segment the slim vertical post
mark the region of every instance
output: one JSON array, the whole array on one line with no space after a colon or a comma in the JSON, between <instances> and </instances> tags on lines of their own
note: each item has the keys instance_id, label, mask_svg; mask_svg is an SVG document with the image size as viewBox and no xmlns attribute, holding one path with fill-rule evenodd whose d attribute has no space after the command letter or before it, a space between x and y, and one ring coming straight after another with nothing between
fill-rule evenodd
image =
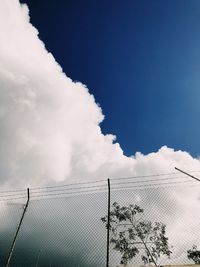
<instances>
[{"instance_id":1,"label":"slim vertical post","mask_svg":"<svg viewBox=\"0 0 200 267\"><path fill-rule=\"evenodd\" d=\"M109 267L109 251L110 243L109 245L110 241L110 179L108 179L108 207L107 222L107 256L106 263L106 267Z\"/></svg>"},{"instance_id":2,"label":"slim vertical post","mask_svg":"<svg viewBox=\"0 0 200 267\"><path fill-rule=\"evenodd\" d=\"M24 218L24 216L28 206L30 198L30 191L28 187L27 189L27 201L23 211L22 216L18 225L14 238L9 251L8 257L6 263L6 265L4 266L9 267L12 256L16 242L18 234Z\"/></svg>"}]
</instances>

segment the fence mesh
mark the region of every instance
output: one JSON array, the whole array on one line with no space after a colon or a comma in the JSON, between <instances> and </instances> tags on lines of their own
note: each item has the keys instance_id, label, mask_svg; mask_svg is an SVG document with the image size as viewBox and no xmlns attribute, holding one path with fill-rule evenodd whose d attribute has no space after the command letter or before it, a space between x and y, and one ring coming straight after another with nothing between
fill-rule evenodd
<instances>
[{"instance_id":1,"label":"fence mesh","mask_svg":"<svg viewBox=\"0 0 200 267\"><path fill-rule=\"evenodd\" d=\"M195 187L178 186L180 187L156 188L140 189L117 191L111 191L111 203L117 203L122 206L127 206L130 204L136 204L144 210L143 214L139 216L140 221L160 222L166 225L166 235L168 238L169 247L172 252L170 257L162 256L157 260L157 265L172 265L193 263L187 259L187 250L192 248L193 244L200 248L200 214L198 210L200 206L198 199L200 195L200 187L194 188ZM139 248L140 253L134 257L130 264L132 266L138 266L145 265L141 258L142 254L146 256L147 251L139 238L136 238L135 242L139 242L135 246ZM119 265L122 254L114 249L111 243L111 249L110 262L111 266L115 266Z\"/></svg>"},{"instance_id":2,"label":"fence mesh","mask_svg":"<svg viewBox=\"0 0 200 267\"><path fill-rule=\"evenodd\" d=\"M102 267L106 267L107 247L107 229L108 197L107 180L94 183L81 184L44 188L30 189L30 200L13 252L10 265L14 267L33 266L41 266ZM162 255L157 259L156 264L161 265L187 264L192 262L188 260L187 252L194 244L200 249L200 215L199 211L200 203L200 183L177 176L170 175L159 178L152 177L115 179L111 180L111 214L111 218L114 207L113 203L122 207L127 207L132 204L144 210L137 217L139 222L160 222L166 226L166 235L171 253L170 258ZM27 200L22 192L22 199L13 199L12 195L2 195L1 207L0 244L0 256L1 266L5 266L9 250ZM147 249L137 235L131 242L140 251L128 262L128 266L141 266L145 263L141 257L147 255ZM112 241L114 234L110 229L109 256L109 267L123 266L121 263L123 252L117 249ZM151 246L150 242L146 239L147 248ZM154 264L147 261L145 265ZM101 218L106 217L105 223ZM129 225L126 229L133 227Z\"/></svg>"}]
</instances>

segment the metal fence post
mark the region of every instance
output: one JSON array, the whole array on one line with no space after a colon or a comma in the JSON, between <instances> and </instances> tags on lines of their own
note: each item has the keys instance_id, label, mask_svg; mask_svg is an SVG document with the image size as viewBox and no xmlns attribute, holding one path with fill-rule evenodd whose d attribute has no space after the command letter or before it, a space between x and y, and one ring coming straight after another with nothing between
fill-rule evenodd
<instances>
[{"instance_id":1,"label":"metal fence post","mask_svg":"<svg viewBox=\"0 0 200 267\"><path fill-rule=\"evenodd\" d=\"M110 179L106 180L108 181L108 207L107 222L107 254L106 263L106 267L109 267L109 251L110 243L109 245L110 241Z\"/></svg>"},{"instance_id":2,"label":"metal fence post","mask_svg":"<svg viewBox=\"0 0 200 267\"><path fill-rule=\"evenodd\" d=\"M6 265L4 266L9 267L12 256L16 242L17 237L21 226L24 218L24 216L28 206L30 198L30 192L28 187L27 189L27 201L23 211L22 216L21 218L15 234L14 238L9 251L8 257L6 263Z\"/></svg>"},{"instance_id":3,"label":"metal fence post","mask_svg":"<svg viewBox=\"0 0 200 267\"><path fill-rule=\"evenodd\" d=\"M200 179L182 170L176 167L175 168L175 169L184 174L200 182Z\"/></svg>"}]
</instances>

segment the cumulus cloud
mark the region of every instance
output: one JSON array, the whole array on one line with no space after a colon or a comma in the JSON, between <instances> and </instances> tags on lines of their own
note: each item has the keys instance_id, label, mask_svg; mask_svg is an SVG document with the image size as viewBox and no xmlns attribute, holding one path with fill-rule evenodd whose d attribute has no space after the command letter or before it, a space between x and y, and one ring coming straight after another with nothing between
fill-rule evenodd
<instances>
[{"instance_id":1,"label":"cumulus cloud","mask_svg":"<svg viewBox=\"0 0 200 267\"><path fill-rule=\"evenodd\" d=\"M45 184L65 183L71 180L86 178L88 179L125 177L139 175L144 175L174 171L175 166L188 171L195 170L200 170L200 162L198 158L193 158L189 153L172 149L164 146L156 152L145 155L139 152L130 157L125 156L120 146L115 140L115 136L111 134L104 135L101 131L100 124L103 120L104 116L101 109L85 85L79 82L74 82L64 74L61 68L55 60L51 53L47 51L43 43L38 37L38 32L30 23L28 6L20 4L18 0L5 0L0 2L0 115L0 179L2 187L24 187ZM173 200L180 209L182 204L189 206L190 200L184 201L184 197L181 192ZM198 205L198 194L196 190L192 200L194 210ZM195 219L190 216L191 208L187 207L190 225L192 221L195 229ZM156 203L158 212L160 208L160 203ZM165 195L165 199L170 200L170 195ZM182 234L186 232L181 230Z\"/></svg>"},{"instance_id":2,"label":"cumulus cloud","mask_svg":"<svg viewBox=\"0 0 200 267\"><path fill-rule=\"evenodd\" d=\"M38 31L30 24L28 6L19 4L18 0L1 1L0 18L0 80L1 84L0 97L0 166L1 182L7 185L34 185L39 183L58 182L84 176L88 177L111 177L128 175L169 171L176 165L188 169L199 169L199 160L191 157L188 153L163 147L157 152L145 156L139 153L131 157L125 157L119 144L115 142L115 136L102 134L100 124L104 118L101 109L95 101L94 97L90 94L86 86L78 82L74 82L64 74L52 55L46 50L44 45L38 37Z\"/></svg>"}]
</instances>

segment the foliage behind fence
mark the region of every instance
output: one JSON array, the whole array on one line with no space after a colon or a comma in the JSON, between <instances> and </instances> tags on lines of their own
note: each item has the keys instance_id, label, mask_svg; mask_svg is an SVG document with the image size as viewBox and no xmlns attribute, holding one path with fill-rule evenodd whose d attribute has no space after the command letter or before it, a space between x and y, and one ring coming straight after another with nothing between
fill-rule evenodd
<instances>
[{"instance_id":1,"label":"foliage behind fence","mask_svg":"<svg viewBox=\"0 0 200 267\"><path fill-rule=\"evenodd\" d=\"M107 180L100 181L42 188L34 188L30 189L30 202L17 238L12 257L10 266L18 267L27 266L39 266L104 267L106 266L107 246L107 231L106 224L102 222L101 218L108 215L108 197ZM111 179L111 212L113 203L117 203L122 206L137 205L144 210L140 218L141 221L160 222L166 225L166 235L168 238L169 247L172 252L169 258L165 255L158 258L157 264L162 265L183 264L192 263L187 257L187 251L194 245L200 248L200 216L199 209L200 183L188 179L180 175L168 174L170 175L140 177L117 179ZM1 266L5 266L7 255L20 219L26 200L26 190L17 192L2 192L0 197L1 203L0 248L0 260ZM109 266L120 266L122 254L119 250L114 249L114 244L109 242ZM145 247L137 240L135 240L139 252L128 264L137 266L145 264L140 257L142 253L146 255ZM110 233L110 241L114 236Z\"/></svg>"}]
</instances>

